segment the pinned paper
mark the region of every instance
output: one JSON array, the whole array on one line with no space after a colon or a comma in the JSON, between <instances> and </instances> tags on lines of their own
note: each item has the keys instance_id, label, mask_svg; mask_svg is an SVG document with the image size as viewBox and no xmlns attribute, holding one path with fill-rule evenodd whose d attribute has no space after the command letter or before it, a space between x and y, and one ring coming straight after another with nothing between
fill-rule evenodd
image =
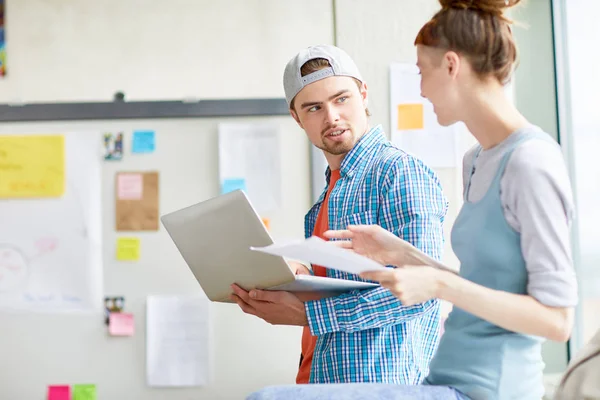
<instances>
[{"instance_id":1,"label":"pinned paper","mask_svg":"<svg viewBox=\"0 0 600 400\"><path fill-rule=\"evenodd\" d=\"M117 175L117 193L118 199L123 200L138 200L142 199L143 193L143 176L139 173L121 173Z\"/></svg>"},{"instance_id":2,"label":"pinned paper","mask_svg":"<svg viewBox=\"0 0 600 400\"><path fill-rule=\"evenodd\" d=\"M63 195L65 188L65 152L64 137L60 135L1 135L0 140L0 198L58 197Z\"/></svg>"},{"instance_id":3,"label":"pinned paper","mask_svg":"<svg viewBox=\"0 0 600 400\"><path fill-rule=\"evenodd\" d=\"M118 261L138 261L140 257L140 239L131 237L122 237L117 239L117 252L116 256Z\"/></svg>"},{"instance_id":4,"label":"pinned paper","mask_svg":"<svg viewBox=\"0 0 600 400\"><path fill-rule=\"evenodd\" d=\"M135 327L133 314L129 313L111 313L109 317L109 331L110 335L115 336L134 336Z\"/></svg>"},{"instance_id":5,"label":"pinned paper","mask_svg":"<svg viewBox=\"0 0 600 400\"><path fill-rule=\"evenodd\" d=\"M133 136L133 140L132 153L151 153L155 151L155 131L134 131Z\"/></svg>"},{"instance_id":6,"label":"pinned paper","mask_svg":"<svg viewBox=\"0 0 600 400\"><path fill-rule=\"evenodd\" d=\"M73 400L97 400L96 386L92 384L75 384L73 387Z\"/></svg>"},{"instance_id":7,"label":"pinned paper","mask_svg":"<svg viewBox=\"0 0 600 400\"><path fill-rule=\"evenodd\" d=\"M221 191L222 194L228 193L237 190L242 190L247 191L245 179L241 178L236 178L238 179L225 179L222 184Z\"/></svg>"},{"instance_id":8,"label":"pinned paper","mask_svg":"<svg viewBox=\"0 0 600 400\"><path fill-rule=\"evenodd\" d=\"M424 123L423 104L419 103L413 104L400 104L397 106L398 114L398 130L412 130L423 129Z\"/></svg>"},{"instance_id":9,"label":"pinned paper","mask_svg":"<svg viewBox=\"0 0 600 400\"><path fill-rule=\"evenodd\" d=\"M71 400L70 391L70 386L64 385L52 385L48 387L48 393L47 400Z\"/></svg>"},{"instance_id":10,"label":"pinned paper","mask_svg":"<svg viewBox=\"0 0 600 400\"><path fill-rule=\"evenodd\" d=\"M123 134L124 133L120 132L116 134L110 133L105 133L103 138L104 142L104 160L121 160L123 156Z\"/></svg>"},{"instance_id":11,"label":"pinned paper","mask_svg":"<svg viewBox=\"0 0 600 400\"><path fill-rule=\"evenodd\" d=\"M105 324L108 325L109 323L109 317L111 313L122 312L124 308L125 302L125 298L122 296L115 297L105 297L104 302L105 300Z\"/></svg>"}]
</instances>

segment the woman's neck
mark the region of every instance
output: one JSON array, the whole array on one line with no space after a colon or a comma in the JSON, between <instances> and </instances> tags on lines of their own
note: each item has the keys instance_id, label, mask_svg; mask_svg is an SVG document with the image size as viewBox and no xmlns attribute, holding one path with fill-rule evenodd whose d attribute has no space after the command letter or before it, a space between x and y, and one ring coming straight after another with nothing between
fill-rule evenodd
<instances>
[{"instance_id":1,"label":"woman's neck","mask_svg":"<svg viewBox=\"0 0 600 400\"><path fill-rule=\"evenodd\" d=\"M489 149L500 143L515 131L530 124L525 117L520 113L508 98L503 87L500 84L484 85L480 90L476 91L465 103L465 115L464 122L469 130L481 145L485 149Z\"/></svg>"}]
</instances>

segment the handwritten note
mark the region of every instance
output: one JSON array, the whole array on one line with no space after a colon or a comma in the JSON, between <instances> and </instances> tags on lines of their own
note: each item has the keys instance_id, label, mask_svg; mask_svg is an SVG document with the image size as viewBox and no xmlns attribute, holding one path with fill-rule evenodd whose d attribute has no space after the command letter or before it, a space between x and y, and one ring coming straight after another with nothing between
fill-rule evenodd
<instances>
[{"instance_id":1,"label":"handwritten note","mask_svg":"<svg viewBox=\"0 0 600 400\"><path fill-rule=\"evenodd\" d=\"M64 385L52 385L48 387L48 393L47 400L71 400L70 386Z\"/></svg>"},{"instance_id":2,"label":"handwritten note","mask_svg":"<svg viewBox=\"0 0 600 400\"><path fill-rule=\"evenodd\" d=\"M75 384L73 387L73 400L97 400L96 386L92 384Z\"/></svg>"},{"instance_id":3,"label":"handwritten note","mask_svg":"<svg viewBox=\"0 0 600 400\"><path fill-rule=\"evenodd\" d=\"M0 135L0 189L0 198L61 197L65 190L65 154L64 137L60 135Z\"/></svg>"},{"instance_id":4,"label":"handwritten note","mask_svg":"<svg viewBox=\"0 0 600 400\"><path fill-rule=\"evenodd\" d=\"M142 174L136 173L129 174L125 173L120 173L117 177L117 191L118 199L125 200L138 200L142 199L143 191L143 178Z\"/></svg>"},{"instance_id":5,"label":"handwritten note","mask_svg":"<svg viewBox=\"0 0 600 400\"><path fill-rule=\"evenodd\" d=\"M135 331L135 327L133 314L129 313L111 313L109 317L109 331L110 335L115 336L133 336Z\"/></svg>"},{"instance_id":6,"label":"handwritten note","mask_svg":"<svg viewBox=\"0 0 600 400\"><path fill-rule=\"evenodd\" d=\"M149 153L154 152L155 148L155 131L134 131L133 136L133 140L132 153Z\"/></svg>"},{"instance_id":7,"label":"handwritten note","mask_svg":"<svg viewBox=\"0 0 600 400\"><path fill-rule=\"evenodd\" d=\"M122 261L138 261L140 258L140 239L131 237L121 237L117 239L117 260Z\"/></svg>"}]
</instances>

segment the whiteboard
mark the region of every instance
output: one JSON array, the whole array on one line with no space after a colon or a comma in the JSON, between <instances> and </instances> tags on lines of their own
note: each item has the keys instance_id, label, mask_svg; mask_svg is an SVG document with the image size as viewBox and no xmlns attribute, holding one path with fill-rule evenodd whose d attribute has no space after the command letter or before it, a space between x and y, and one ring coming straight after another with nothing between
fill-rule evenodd
<instances>
[{"instance_id":1,"label":"whiteboard","mask_svg":"<svg viewBox=\"0 0 600 400\"><path fill-rule=\"evenodd\" d=\"M159 206L161 215L219 194L218 151L218 124L222 122L267 122L275 124L280 134L279 151L286 156L280 159L281 183L281 209L266 214L274 240L304 237L304 215L310 206L310 170L309 143L305 134L289 116L274 117L200 118L21 123L0 124L0 134L19 133L73 133L79 138L100 139L103 132L125 132L123 161L101 161L100 193L102 238L101 252L103 267L104 296L125 296L125 311L134 314L135 332L134 337L110 337L101 312L67 314L0 312L0 325L2 329L0 375L0 399L38 400L44 398L47 385L89 383L97 385L98 399L188 400L242 399L249 393L271 384L294 383L300 352L301 329L297 327L272 326L252 316L245 315L234 304L210 304L212 360L208 385L186 388L152 388L146 383L146 302L149 295L202 295L201 289L163 227L157 231L115 232L115 174L124 171L159 171ZM115 255L116 240L123 235L140 238L140 258L138 262L118 262ZM133 130L154 130L156 135L156 150L149 154L131 154L131 134ZM99 144L98 155L102 158L102 148Z\"/></svg>"}]
</instances>

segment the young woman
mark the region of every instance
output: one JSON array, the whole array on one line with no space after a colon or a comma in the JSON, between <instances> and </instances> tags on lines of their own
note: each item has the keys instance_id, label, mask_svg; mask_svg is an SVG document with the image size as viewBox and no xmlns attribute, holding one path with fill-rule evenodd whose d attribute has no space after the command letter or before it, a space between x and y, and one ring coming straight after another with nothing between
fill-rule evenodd
<instances>
[{"instance_id":1,"label":"young woman","mask_svg":"<svg viewBox=\"0 0 600 400\"><path fill-rule=\"evenodd\" d=\"M402 399L541 399L543 395L541 345L544 339L566 341L571 333L573 309L577 302L577 286L572 265L569 232L573 206L570 184L560 148L548 135L527 121L505 96L504 85L509 81L517 56L509 22L502 13L520 0L440 0L442 8L420 31L416 40L422 95L431 101L440 124L449 125L462 120L479 143L464 158L464 204L452 228L452 247L461 264L459 275L430 267L404 266L398 238L377 226L350 226L346 231L329 231L325 235L332 239L351 239L337 243L385 264L400 267L381 272L364 273L363 278L380 282L408 306L438 297L454 304L425 382L418 386L373 385L369 384L267 388L253 395L251 399L292 398L296 399L371 398Z\"/></svg>"}]
</instances>

